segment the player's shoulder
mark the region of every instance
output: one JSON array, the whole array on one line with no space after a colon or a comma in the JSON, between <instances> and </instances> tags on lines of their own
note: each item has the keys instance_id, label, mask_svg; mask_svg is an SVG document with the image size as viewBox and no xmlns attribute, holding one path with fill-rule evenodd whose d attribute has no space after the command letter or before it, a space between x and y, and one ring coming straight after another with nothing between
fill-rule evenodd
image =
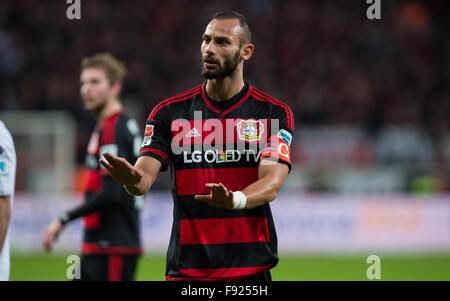
<instances>
[{"instance_id":1,"label":"player's shoulder","mask_svg":"<svg viewBox=\"0 0 450 301\"><path fill-rule=\"evenodd\" d=\"M13 145L13 141L12 136L10 132L4 123L0 120L0 140L2 144L4 144Z\"/></svg>"},{"instance_id":2,"label":"player's shoulder","mask_svg":"<svg viewBox=\"0 0 450 301\"><path fill-rule=\"evenodd\" d=\"M265 101L271 103L271 104L281 106L290 108L289 107L289 105L283 101L278 98L271 95L270 94L256 88L257 87L252 86L251 96L257 100L261 101Z\"/></svg>"},{"instance_id":3,"label":"player's shoulder","mask_svg":"<svg viewBox=\"0 0 450 301\"><path fill-rule=\"evenodd\" d=\"M132 137L139 134L140 130L139 124L137 123L136 119L131 117L123 111L119 111L111 116L102 123L100 135L101 139L100 141L101 145L115 144L119 144L123 141L128 141Z\"/></svg>"},{"instance_id":4,"label":"player's shoulder","mask_svg":"<svg viewBox=\"0 0 450 301\"><path fill-rule=\"evenodd\" d=\"M283 101L282 101L275 97L252 86L251 96L256 102L260 102L267 106L272 113L272 117L281 118L286 120L287 126L293 130L294 118L292 111L289 105Z\"/></svg>"},{"instance_id":5,"label":"player's shoulder","mask_svg":"<svg viewBox=\"0 0 450 301\"><path fill-rule=\"evenodd\" d=\"M152 110L150 114L148 119L150 120L154 118L157 114L161 114L166 110L167 110L172 106L182 103L184 103L188 102L194 98L196 96L201 94L202 92L203 84L200 84L188 90L179 93L174 96L165 99L159 102Z\"/></svg>"},{"instance_id":6,"label":"player's shoulder","mask_svg":"<svg viewBox=\"0 0 450 301\"><path fill-rule=\"evenodd\" d=\"M283 101L275 97L252 86L251 96L257 101L263 102L267 104L267 105L276 108L274 109L279 109L291 111L291 109L289 105Z\"/></svg>"},{"instance_id":7,"label":"player's shoulder","mask_svg":"<svg viewBox=\"0 0 450 301\"><path fill-rule=\"evenodd\" d=\"M12 136L10 132L4 123L0 120L0 165L5 164L5 160L7 161L11 161L15 162L16 159L14 143Z\"/></svg>"},{"instance_id":8,"label":"player's shoulder","mask_svg":"<svg viewBox=\"0 0 450 301\"><path fill-rule=\"evenodd\" d=\"M10 133L6 126L3 122L3 121L0 120L0 135L10 136Z\"/></svg>"},{"instance_id":9,"label":"player's shoulder","mask_svg":"<svg viewBox=\"0 0 450 301\"><path fill-rule=\"evenodd\" d=\"M120 113L119 118L117 125L118 130L122 130L124 129L128 130L125 132L128 132L134 135L139 133L140 129L139 125L136 119L132 117L125 113Z\"/></svg>"},{"instance_id":10,"label":"player's shoulder","mask_svg":"<svg viewBox=\"0 0 450 301\"><path fill-rule=\"evenodd\" d=\"M121 125L123 125L131 121L135 120L136 119L132 117L128 114L122 111L119 115L118 118L118 123Z\"/></svg>"},{"instance_id":11,"label":"player's shoulder","mask_svg":"<svg viewBox=\"0 0 450 301\"><path fill-rule=\"evenodd\" d=\"M201 93L202 87L203 89L204 84L200 84L188 90L183 91L177 94L176 95L162 101L162 102L169 101L176 99L180 99L181 98L185 99L189 99L191 98L198 93Z\"/></svg>"}]
</instances>

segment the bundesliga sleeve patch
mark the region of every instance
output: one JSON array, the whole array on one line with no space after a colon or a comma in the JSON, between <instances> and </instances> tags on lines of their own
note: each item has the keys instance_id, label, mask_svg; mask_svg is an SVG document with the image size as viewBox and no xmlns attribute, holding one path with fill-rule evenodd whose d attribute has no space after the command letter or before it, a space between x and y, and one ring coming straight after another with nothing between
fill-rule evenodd
<instances>
[{"instance_id":1,"label":"bundesliga sleeve patch","mask_svg":"<svg viewBox=\"0 0 450 301\"><path fill-rule=\"evenodd\" d=\"M146 125L145 132L141 147L145 147L150 145L152 140L152 137L154 133L154 125Z\"/></svg>"},{"instance_id":2,"label":"bundesliga sleeve patch","mask_svg":"<svg viewBox=\"0 0 450 301\"><path fill-rule=\"evenodd\" d=\"M290 164L291 164L290 157L290 146L292 139L292 135L285 130L281 130L274 136L269 137L267 144L262 153L260 158L265 158L269 157L273 158L280 159Z\"/></svg>"}]
</instances>

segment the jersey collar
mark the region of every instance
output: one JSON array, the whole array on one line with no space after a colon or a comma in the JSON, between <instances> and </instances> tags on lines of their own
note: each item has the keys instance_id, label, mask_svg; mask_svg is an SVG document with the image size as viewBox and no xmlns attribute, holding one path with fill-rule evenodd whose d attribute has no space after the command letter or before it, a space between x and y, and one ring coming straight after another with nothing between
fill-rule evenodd
<instances>
[{"instance_id":1,"label":"jersey collar","mask_svg":"<svg viewBox=\"0 0 450 301\"><path fill-rule=\"evenodd\" d=\"M222 115L220 116L225 116L234 110L246 100L247 100L250 95L251 95L253 88L253 87L248 84L246 82L246 85L248 85L248 90L241 99L236 102L233 102L234 104L227 108L221 109L216 107L209 99L209 98L206 93L206 83L204 83L201 89L202 93L202 97L204 101L209 108L216 113ZM241 95L241 92L237 93Z\"/></svg>"}]
</instances>

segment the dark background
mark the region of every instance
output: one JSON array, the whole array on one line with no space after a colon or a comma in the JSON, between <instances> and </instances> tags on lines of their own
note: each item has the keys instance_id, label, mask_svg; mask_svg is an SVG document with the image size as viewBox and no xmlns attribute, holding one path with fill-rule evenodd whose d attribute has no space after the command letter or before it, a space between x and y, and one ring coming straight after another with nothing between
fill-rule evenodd
<instances>
[{"instance_id":1,"label":"dark background","mask_svg":"<svg viewBox=\"0 0 450 301\"><path fill-rule=\"evenodd\" d=\"M81 20L68 20L65 13L69 5L64 1L0 0L0 110L5 111L38 111L59 110L68 111L77 123L77 165L83 164L86 145L94 122L91 115L83 110L79 94L79 68L82 57L107 51L125 62L128 72L122 93L122 99L130 115L136 117L142 128L149 112L160 101L201 83L203 79L200 75L200 52L201 36L212 15L220 10L233 9L245 15L253 33L254 55L244 68L246 80L260 89L289 104L295 114L296 138L293 154L296 169L303 177L293 177L291 188L300 180L303 189L313 191L338 190L328 176L343 166L354 165L356 169L378 169L400 164L402 184L396 190L413 192L424 191L433 193L449 191L450 151L449 117L450 107L450 66L449 1L381 1L381 20L368 20L365 13L368 6L364 0L338 1L274 1L269 0L215 1L182 0L174 1L117 1L81 0ZM328 129L332 131L344 128L362 135L362 140L357 140L356 150L348 151L346 160L311 160L307 158L309 142L308 129ZM326 135L313 131L319 140L327 140Z\"/></svg>"}]
</instances>

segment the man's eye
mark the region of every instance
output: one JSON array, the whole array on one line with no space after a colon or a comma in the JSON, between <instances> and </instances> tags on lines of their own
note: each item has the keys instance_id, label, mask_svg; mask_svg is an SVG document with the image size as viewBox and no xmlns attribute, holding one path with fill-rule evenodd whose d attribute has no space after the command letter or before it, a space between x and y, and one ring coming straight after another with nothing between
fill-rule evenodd
<instances>
[{"instance_id":1,"label":"man's eye","mask_svg":"<svg viewBox=\"0 0 450 301\"><path fill-rule=\"evenodd\" d=\"M228 41L224 39L223 40L221 39L222 40L217 40L217 42L219 45L223 45L228 44Z\"/></svg>"}]
</instances>

